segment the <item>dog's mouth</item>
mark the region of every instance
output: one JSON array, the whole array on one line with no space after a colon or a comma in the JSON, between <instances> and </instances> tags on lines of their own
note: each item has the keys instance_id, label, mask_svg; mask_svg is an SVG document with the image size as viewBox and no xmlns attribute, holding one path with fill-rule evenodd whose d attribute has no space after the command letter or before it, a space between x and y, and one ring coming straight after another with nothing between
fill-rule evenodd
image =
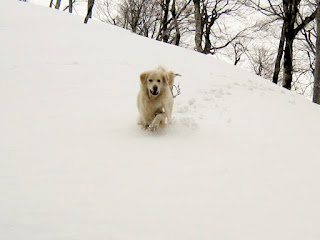
<instances>
[{"instance_id":1,"label":"dog's mouth","mask_svg":"<svg viewBox=\"0 0 320 240\"><path fill-rule=\"evenodd\" d=\"M159 92L157 90L155 91L150 90L150 93L155 96L159 94Z\"/></svg>"}]
</instances>

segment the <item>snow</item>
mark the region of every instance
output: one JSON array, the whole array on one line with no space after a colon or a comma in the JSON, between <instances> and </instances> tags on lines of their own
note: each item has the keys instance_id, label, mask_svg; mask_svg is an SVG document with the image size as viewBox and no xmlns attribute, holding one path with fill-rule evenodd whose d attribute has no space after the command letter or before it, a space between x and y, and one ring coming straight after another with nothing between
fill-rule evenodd
<instances>
[{"instance_id":1,"label":"snow","mask_svg":"<svg viewBox=\"0 0 320 240\"><path fill-rule=\"evenodd\" d=\"M0 16L1 43L0 48L0 134L0 239L21 240L50 239L54 240L87 239L143 240L212 239L229 240L320 239L320 166L318 144L320 111L318 106L261 78L212 57L138 36L120 28L93 21L84 26L83 18L56 10L16 1L4 0L7 8ZM174 123L163 132L155 133L143 130L137 124L136 96L139 88L139 74L160 64L182 75L176 78L182 94L175 98Z\"/></svg>"}]
</instances>

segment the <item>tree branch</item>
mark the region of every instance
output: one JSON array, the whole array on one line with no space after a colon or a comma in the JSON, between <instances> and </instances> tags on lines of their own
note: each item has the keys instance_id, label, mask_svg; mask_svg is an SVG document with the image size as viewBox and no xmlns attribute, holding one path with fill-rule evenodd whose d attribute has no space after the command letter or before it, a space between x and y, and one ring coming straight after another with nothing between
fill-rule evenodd
<instances>
[{"instance_id":1,"label":"tree branch","mask_svg":"<svg viewBox=\"0 0 320 240\"><path fill-rule=\"evenodd\" d=\"M294 30L294 36L295 36L308 24L315 19L316 13L317 11L315 10L310 16L305 18Z\"/></svg>"}]
</instances>

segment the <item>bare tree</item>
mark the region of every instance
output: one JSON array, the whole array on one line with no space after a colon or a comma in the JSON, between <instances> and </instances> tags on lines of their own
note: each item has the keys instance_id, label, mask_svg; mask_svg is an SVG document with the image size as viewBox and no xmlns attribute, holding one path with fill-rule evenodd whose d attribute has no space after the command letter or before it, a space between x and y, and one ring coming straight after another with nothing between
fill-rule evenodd
<instances>
[{"instance_id":1,"label":"bare tree","mask_svg":"<svg viewBox=\"0 0 320 240\"><path fill-rule=\"evenodd\" d=\"M279 75L281 68L281 62L283 54L284 45L285 41L285 27L284 22L283 24L280 37L278 49L274 67L273 77L272 79L273 83L278 84L279 79Z\"/></svg>"},{"instance_id":2,"label":"bare tree","mask_svg":"<svg viewBox=\"0 0 320 240\"><path fill-rule=\"evenodd\" d=\"M97 3L97 7L98 17L103 21L128 29L137 34L152 38L172 44L180 45L182 35L189 31L190 24L189 20L193 13L190 4L193 0L122 0L117 4L113 3L109 0L105 0L101 3Z\"/></svg>"},{"instance_id":3,"label":"bare tree","mask_svg":"<svg viewBox=\"0 0 320 240\"><path fill-rule=\"evenodd\" d=\"M315 66L316 48L315 50L316 40L316 28L314 22L312 22L301 30L296 37L294 43L294 54L293 58L295 63L294 66L293 73L292 90L300 94L312 99L313 86Z\"/></svg>"},{"instance_id":4,"label":"bare tree","mask_svg":"<svg viewBox=\"0 0 320 240\"><path fill-rule=\"evenodd\" d=\"M189 6L192 0L183 1L179 1L173 0L172 4L170 0L165 0L162 4L162 11L160 24L159 28L159 32L156 38L158 40L160 40L178 45L180 44L181 35L185 32L184 30L189 28L184 26L184 22L190 18L192 14L192 10ZM170 2L172 7L170 9Z\"/></svg>"},{"instance_id":5,"label":"bare tree","mask_svg":"<svg viewBox=\"0 0 320 240\"><path fill-rule=\"evenodd\" d=\"M232 61L233 65L237 65L241 62L246 62L244 61L240 61L248 58L248 43L250 42L250 38L248 37L249 38L242 37L244 38L240 38L231 43L229 48L222 52L219 53L223 56L225 56Z\"/></svg>"},{"instance_id":6,"label":"bare tree","mask_svg":"<svg viewBox=\"0 0 320 240\"><path fill-rule=\"evenodd\" d=\"M69 0L69 12L72 13L73 5L74 1L73 0Z\"/></svg>"},{"instance_id":7,"label":"bare tree","mask_svg":"<svg viewBox=\"0 0 320 240\"><path fill-rule=\"evenodd\" d=\"M242 31L240 31L232 36L223 31L227 28L223 29L220 24L219 29L216 33L213 29L214 23L218 26L217 22L221 17L225 15L229 15L233 12L237 11L241 5L238 4L238 1L228 0L193 0L194 5L195 25L195 47L197 51L206 54L214 54L216 50L218 50L226 47L241 35ZM224 38L218 35L218 32L223 32ZM212 37L216 38L215 39L216 43L212 43Z\"/></svg>"},{"instance_id":8,"label":"bare tree","mask_svg":"<svg viewBox=\"0 0 320 240\"><path fill-rule=\"evenodd\" d=\"M257 75L265 78L266 79L272 79L273 69L272 71L274 60L274 53L267 48L263 47L255 47L252 53L246 52L254 71Z\"/></svg>"},{"instance_id":9,"label":"bare tree","mask_svg":"<svg viewBox=\"0 0 320 240\"><path fill-rule=\"evenodd\" d=\"M313 101L315 103L320 104L320 3L318 0L317 5L317 10L316 19L317 31L316 50L316 60L315 67L314 82Z\"/></svg>"},{"instance_id":10,"label":"bare tree","mask_svg":"<svg viewBox=\"0 0 320 240\"><path fill-rule=\"evenodd\" d=\"M283 87L284 87L290 90L292 82L293 62L293 42L299 32L308 24L315 18L316 13L315 9L312 14L304 19L301 16L303 15L299 11L299 5L302 0L283 0L283 6L285 14L284 22L285 26L285 39L284 62L284 74ZM301 17L301 21L297 26L297 18L299 16Z\"/></svg>"},{"instance_id":11,"label":"bare tree","mask_svg":"<svg viewBox=\"0 0 320 240\"><path fill-rule=\"evenodd\" d=\"M64 11L68 9L69 9L69 13L72 13L73 8L73 4L74 4L76 0L69 0L69 5L64 8L63 11Z\"/></svg>"},{"instance_id":12,"label":"bare tree","mask_svg":"<svg viewBox=\"0 0 320 240\"><path fill-rule=\"evenodd\" d=\"M275 1L267 0L267 4L263 5L260 1L252 0L248 0L249 6L253 6L253 7L261 12L265 15L271 17L271 21L275 21L279 20L283 21L277 57L275 64L275 68L273 78L273 82L276 83L278 82L278 78L280 67L279 67L283 53L284 51L283 69L284 67L283 76L283 87L284 87L290 90L292 85L293 63L293 43L297 36L297 34L315 18L316 11L312 10L307 17L304 17L303 11L301 11L301 0L291 0ZM307 0L305 0L307 5L313 5Z\"/></svg>"},{"instance_id":13,"label":"bare tree","mask_svg":"<svg viewBox=\"0 0 320 240\"><path fill-rule=\"evenodd\" d=\"M266 16L265 20L259 23L256 27L259 29L268 29L268 26L278 21L282 21L282 29L279 38L279 43L277 52L277 56L274 65L274 70L272 80L275 84L277 84L279 80L279 75L281 68L281 61L283 57L284 48L285 40L285 27L284 20L283 22L284 16L283 9L281 1L273 1L269 0L265 1L253 0L244 0L243 3L245 5L252 8Z\"/></svg>"},{"instance_id":14,"label":"bare tree","mask_svg":"<svg viewBox=\"0 0 320 240\"><path fill-rule=\"evenodd\" d=\"M97 12L97 18L102 21L105 22L118 26L122 27L119 18L118 13L116 10L118 5L109 0L104 0L99 2L95 5Z\"/></svg>"},{"instance_id":15,"label":"bare tree","mask_svg":"<svg viewBox=\"0 0 320 240\"><path fill-rule=\"evenodd\" d=\"M232 53L228 51L226 55L231 58L234 65L236 65L239 63L243 56L247 55L247 50L248 52L246 40L245 38L240 38L242 39L237 39L237 40L230 44L232 48Z\"/></svg>"},{"instance_id":16,"label":"bare tree","mask_svg":"<svg viewBox=\"0 0 320 240\"><path fill-rule=\"evenodd\" d=\"M92 15L92 12L94 4L94 0L88 0L88 7L87 14L85 18L84 23L87 24L87 23L90 17L91 19Z\"/></svg>"},{"instance_id":17,"label":"bare tree","mask_svg":"<svg viewBox=\"0 0 320 240\"><path fill-rule=\"evenodd\" d=\"M162 0L161 2L161 6L163 14L161 21L161 30L159 36L163 41L164 42L168 42L169 38L168 27L169 22L168 21L169 9L170 1L172 0Z\"/></svg>"},{"instance_id":18,"label":"bare tree","mask_svg":"<svg viewBox=\"0 0 320 240\"><path fill-rule=\"evenodd\" d=\"M160 6L156 0L123 0L119 5L119 13L118 20L120 24L123 28L129 29L133 32L145 36L149 36L150 30L152 31L151 35L154 35L152 29L155 31L155 26L154 28L155 22L160 21Z\"/></svg>"},{"instance_id":19,"label":"bare tree","mask_svg":"<svg viewBox=\"0 0 320 240\"><path fill-rule=\"evenodd\" d=\"M172 39L175 39L171 42L175 43L173 44L179 46L180 42L181 34L179 25L177 17L176 8L176 0L173 0L170 12L171 12L172 17L176 33L175 34L174 38ZM189 2L190 4L191 0Z\"/></svg>"},{"instance_id":20,"label":"bare tree","mask_svg":"<svg viewBox=\"0 0 320 240\"><path fill-rule=\"evenodd\" d=\"M119 26L123 28L128 29L135 33L148 37L154 38L157 34L159 27L159 22L161 19L161 8L158 0L123 0L116 3L109 0L104 0L101 4L101 2L96 5L98 15L97 15L100 20Z\"/></svg>"},{"instance_id":21,"label":"bare tree","mask_svg":"<svg viewBox=\"0 0 320 240\"><path fill-rule=\"evenodd\" d=\"M61 0L57 0L55 5L55 9L59 9L60 8Z\"/></svg>"}]
</instances>

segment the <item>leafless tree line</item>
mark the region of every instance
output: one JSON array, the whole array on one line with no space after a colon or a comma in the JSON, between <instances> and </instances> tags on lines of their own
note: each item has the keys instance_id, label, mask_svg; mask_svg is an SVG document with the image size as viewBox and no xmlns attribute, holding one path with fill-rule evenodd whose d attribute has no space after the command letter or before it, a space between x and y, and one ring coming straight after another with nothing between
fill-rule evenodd
<instances>
[{"instance_id":1,"label":"leafless tree line","mask_svg":"<svg viewBox=\"0 0 320 240\"><path fill-rule=\"evenodd\" d=\"M94 4L94 0L87 0L87 13L85 18L84 23L87 23L89 19L90 18L92 17L92 13ZM77 2L81 2L80 1L74 0L68 0L68 4L67 6L63 8L63 12L64 11L68 10L70 12L68 13L73 13L74 7ZM56 9L60 9L61 5L61 0L56 0L54 4L54 0L50 0L49 6L50 8L54 7Z\"/></svg>"},{"instance_id":2,"label":"leafless tree line","mask_svg":"<svg viewBox=\"0 0 320 240\"><path fill-rule=\"evenodd\" d=\"M284 88L291 89L304 93L313 86L313 102L320 102L320 88L320 84L317 80L320 76L320 63L318 51L319 43L316 44L317 34L315 21L319 7L319 1L315 0L122 0L116 1L102 0L95 5L95 17L101 20L129 30L140 35L175 45L193 46L196 51L206 54L221 54L228 55L235 65L245 62L256 74L271 80L276 84L281 84ZM271 46L262 42L259 46L257 36L264 36L269 38L273 35L273 43L277 38L278 46ZM241 26L241 21L248 13L259 19L253 25ZM85 24L92 15L94 0L88 0L88 9ZM69 0L69 4L64 10L72 11L75 0ZM59 9L61 0L55 0L54 8ZM306 75L310 78L310 83L306 82ZM53 7L53 0L51 0L49 7Z\"/></svg>"},{"instance_id":3,"label":"leafless tree line","mask_svg":"<svg viewBox=\"0 0 320 240\"><path fill-rule=\"evenodd\" d=\"M191 31L190 26L191 16L193 13L191 5L191 0L127 0L120 1L116 4L112 4L112 1L108 0L104 0L101 4L97 5L97 15L101 20L130 30L135 33L171 44L180 45L181 36L187 32Z\"/></svg>"},{"instance_id":4,"label":"leafless tree line","mask_svg":"<svg viewBox=\"0 0 320 240\"><path fill-rule=\"evenodd\" d=\"M54 5L55 8L56 9L60 9L61 1L62 0L56 0L55 4L54 4L54 0L50 0L49 6L51 9ZM69 4L68 6L64 8L64 11L68 9L69 9L69 12L72 13L74 2L75 4L75 0L69 0Z\"/></svg>"},{"instance_id":5,"label":"leafless tree line","mask_svg":"<svg viewBox=\"0 0 320 240\"><path fill-rule=\"evenodd\" d=\"M309 24L314 21L316 13L316 2L299 0L293 0L273 1L269 0L265 1L248 0L243 2L248 6L253 8L266 16L266 24L270 24L274 22L278 22L282 25L279 29L279 43L274 66L274 70L272 80L276 85L279 81L279 74L281 69L283 69L282 86L290 90L293 84L293 74L295 69L294 64L295 59L294 59L297 49L293 48L298 44L295 44L299 37L301 35L305 34L305 40L308 40L308 35L306 30ZM308 44L312 44L310 40Z\"/></svg>"}]
</instances>

